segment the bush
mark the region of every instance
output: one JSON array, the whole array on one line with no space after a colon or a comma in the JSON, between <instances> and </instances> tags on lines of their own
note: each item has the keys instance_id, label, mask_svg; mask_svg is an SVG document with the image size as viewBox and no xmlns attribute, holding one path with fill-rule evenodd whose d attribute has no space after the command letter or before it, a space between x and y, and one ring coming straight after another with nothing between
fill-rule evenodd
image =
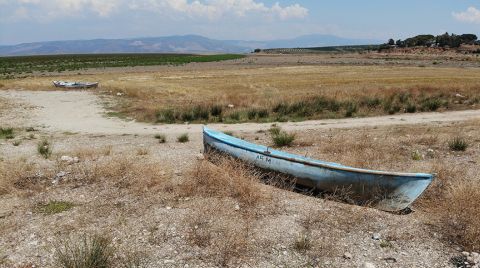
<instances>
[{"instance_id":1,"label":"bush","mask_svg":"<svg viewBox=\"0 0 480 268\"><path fill-rule=\"evenodd\" d=\"M215 117L219 117L221 116L223 111L223 107L219 105L214 105L210 107L210 114Z\"/></svg>"},{"instance_id":2,"label":"bush","mask_svg":"<svg viewBox=\"0 0 480 268\"><path fill-rule=\"evenodd\" d=\"M269 129L270 134L273 136L273 135L277 135L280 134L281 130L281 128L275 125L271 125L273 126Z\"/></svg>"},{"instance_id":3,"label":"bush","mask_svg":"<svg viewBox=\"0 0 480 268\"><path fill-rule=\"evenodd\" d=\"M434 98L428 98L423 100L421 106L422 104L422 110L425 111L434 111L438 110L441 106L442 105L442 101L438 98L436 97L432 97Z\"/></svg>"},{"instance_id":4,"label":"bush","mask_svg":"<svg viewBox=\"0 0 480 268\"><path fill-rule=\"evenodd\" d=\"M38 143L37 146L37 150L40 155L41 155L46 159L47 159L51 156L52 152L52 146L48 140L44 139Z\"/></svg>"},{"instance_id":5,"label":"bush","mask_svg":"<svg viewBox=\"0 0 480 268\"><path fill-rule=\"evenodd\" d=\"M409 113L415 113L417 109L416 105L412 103L408 103L405 109L406 112Z\"/></svg>"},{"instance_id":6,"label":"bush","mask_svg":"<svg viewBox=\"0 0 480 268\"><path fill-rule=\"evenodd\" d=\"M281 131L277 134L272 134L272 140L275 145L275 146L279 147L290 146L293 142L295 138L295 134L290 134L284 131Z\"/></svg>"},{"instance_id":7,"label":"bush","mask_svg":"<svg viewBox=\"0 0 480 268\"><path fill-rule=\"evenodd\" d=\"M346 106L346 110L345 117L352 117L354 113L356 113L358 109L357 106L357 104L352 102L348 102Z\"/></svg>"},{"instance_id":8,"label":"bush","mask_svg":"<svg viewBox=\"0 0 480 268\"><path fill-rule=\"evenodd\" d=\"M381 104L381 100L377 97L373 98L367 98L362 101L362 104L366 106L370 109L373 109L377 107Z\"/></svg>"},{"instance_id":9,"label":"bush","mask_svg":"<svg viewBox=\"0 0 480 268\"><path fill-rule=\"evenodd\" d=\"M194 118L192 113L189 111L186 111L182 112L180 116L180 120L184 122L188 122L193 121Z\"/></svg>"},{"instance_id":10,"label":"bush","mask_svg":"<svg viewBox=\"0 0 480 268\"><path fill-rule=\"evenodd\" d=\"M189 141L189 137L187 133L185 133L177 137L177 142L184 143L188 142Z\"/></svg>"},{"instance_id":11,"label":"bush","mask_svg":"<svg viewBox=\"0 0 480 268\"><path fill-rule=\"evenodd\" d=\"M464 139L460 137L455 137L448 143L450 150L457 151L464 151L466 150L468 146L468 142Z\"/></svg>"},{"instance_id":12,"label":"bush","mask_svg":"<svg viewBox=\"0 0 480 268\"><path fill-rule=\"evenodd\" d=\"M257 111L257 114L259 118L265 118L269 116L269 111L266 109L261 109Z\"/></svg>"},{"instance_id":13,"label":"bush","mask_svg":"<svg viewBox=\"0 0 480 268\"><path fill-rule=\"evenodd\" d=\"M195 106L192 111L193 119L196 120L203 120L207 121L209 118L209 111L207 107L201 106Z\"/></svg>"},{"instance_id":14,"label":"bush","mask_svg":"<svg viewBox=\"0 0 480 268\"><path fill-rule=\"evenodd\" d=\"M63 244L56 244L55 259L57 267L70 268L105 268L112 267L114 253L114 249L111 245L110 239L97 235L92 237L88 237L86 235L78 241L70 239L66 240Z\"/></svg>"},{"instance_id":15,"label":"bush","mask_svg":"<svg viewBox=\"0 0 480 268\"><path fill-rule=\"evenodd\" d=\"M170 109L166 109L168 110L164 110L157 113L157 122L168 123L174 123L176 120L174 111Z\"/></svg>"},{"instance_id":16,"label":"bush","mask_svg":"<svg viewBox=\"0 0 480 268\"><path fill-rule=\"evenodd\" d=\"M249 120L252 120L256 118L258 113L256 109L253 108L247 111L247 116Z\"/></svg>"}]
</instances>

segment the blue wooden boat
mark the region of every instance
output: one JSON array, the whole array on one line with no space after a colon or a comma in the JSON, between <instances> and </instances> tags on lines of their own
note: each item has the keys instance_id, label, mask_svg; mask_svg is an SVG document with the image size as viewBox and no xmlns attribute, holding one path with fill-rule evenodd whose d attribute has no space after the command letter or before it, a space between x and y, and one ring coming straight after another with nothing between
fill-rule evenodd
<instances>
[{"instance_id":1,"label":"blue wooden boat","mask_svg":"<svg viewBox=\"0 0 480 268\"><path fill-rule=\"evenodd\" d=\"M214 150L252 164L260 168L294 176L297 184L322 191L331 192L336 192L343 189L347 189L357 201L374 200L371 205L381 210L390 211L399 211L406 208L423 193L433 180L434 175L421 173L405 173L378 171L350 167L335 163L321 161L272 149L268 147L251 143L208 128L203 127L203 141L206 152Z\"/></svg>"}]
</instances>

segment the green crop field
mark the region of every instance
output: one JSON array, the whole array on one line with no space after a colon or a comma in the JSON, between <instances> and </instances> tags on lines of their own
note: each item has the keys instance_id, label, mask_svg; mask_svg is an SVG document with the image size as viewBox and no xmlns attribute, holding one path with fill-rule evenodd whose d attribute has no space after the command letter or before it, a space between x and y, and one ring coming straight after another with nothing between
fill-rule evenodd
<instances>
[{"instance_id":1,"label":"green crop field","mask_svg":"<svg viewBox=\"0 0 480 268\"><path fill-rule=\"evenodd\" d=\"M55 72L72 71L93 68L118 67L150 66L157 65L179 65L194 62L208 62L228 60L243 58L245 55L231 54L205 55L181 54L87 54L80 54L76 55L50 55L32 56L0 57L0 77L7 78L11 78L20 74L26 74L36 72Z\"/></svg>"}]
</instances>

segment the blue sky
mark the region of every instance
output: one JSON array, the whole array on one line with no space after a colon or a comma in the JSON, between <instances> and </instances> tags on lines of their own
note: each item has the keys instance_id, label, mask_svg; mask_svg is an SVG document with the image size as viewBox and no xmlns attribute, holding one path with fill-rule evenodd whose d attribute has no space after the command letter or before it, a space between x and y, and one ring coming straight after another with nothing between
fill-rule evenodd
<instances>
[{"instance_id":1,"label":"blue sky","mask_svg":"<svg viewBox=\"0 0 480 268\"><path fill-rule=\"evenodd\" d=\"M386 40L391 37L396 39L424 33L440 34L446 32L480 34L480 0L406 0L398 1L376 0L338 0L334 1L316 0L188 0L0 0L0 45L52 40L141 37L189 34L197 34L220 39L267 40L282 38L290 38L306 34L332 34L344 37Z\"/></svg>"}]
</instances>

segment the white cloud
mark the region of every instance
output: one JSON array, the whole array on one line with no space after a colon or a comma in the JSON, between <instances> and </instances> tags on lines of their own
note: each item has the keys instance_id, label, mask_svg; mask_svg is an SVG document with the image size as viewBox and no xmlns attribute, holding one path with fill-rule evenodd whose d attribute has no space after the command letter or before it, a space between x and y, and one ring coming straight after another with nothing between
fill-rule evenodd
<instances>
[{"instance_id":1,"label":"white cloud","mask_svg":"<svg viewBox=\"0 0 480 268\"><path fill-rule=\"evenodd\" d=\"M215 21L223 18L257 16L262 16L269 19L277 19L284 20L305 18L308 14L308 9L298 4L294 4L286 6L281 6L278 2L271 6L268 6L259 0L16 0L0 0L0 4L7 5L16 10L23 16L17 16L12 20L28 19L24 14L29 14L28 18L44 21L53 20L57 18L68 17L82 17L89 16L88 12L95 14L100 17L109 17L118 12L129 12L137 10L159 13L169 18L176 19L183 18L204 19Z\"/></svg>"},{"instance_id":2,"label":"white cloud","mask_svg":"<svg viewBox=\"0 0 480 268\"><path fill-rule=\"evenodd\" d=\"M173 12L193 18L206 18L213 20L232 15L236 17L244 17L253 14L258 14L270 17L276 17L283 20L295 18L305 18L308 14L308 10L298 4L282 7L278 2L271 7L267 7L264 3L253 0L206 0L202 1L198 0L191 1L183 0L136 0L128 6L133 9L138 9L158 12L164 14L170 14Z\"/></svg>"},{"instance_id":3,"label":"white cloud","mask_svg":"<svg viewBox=\"0 0 480 268\"><path fill-rule=\"evenodd\" d=\"M460 21L472 23L480 23L480 10L474 7L469 7L466 11L462 12L457 12L459 13L454 12L453 14L454 18L455 18Z\"/></svg>"}]
</instances>

